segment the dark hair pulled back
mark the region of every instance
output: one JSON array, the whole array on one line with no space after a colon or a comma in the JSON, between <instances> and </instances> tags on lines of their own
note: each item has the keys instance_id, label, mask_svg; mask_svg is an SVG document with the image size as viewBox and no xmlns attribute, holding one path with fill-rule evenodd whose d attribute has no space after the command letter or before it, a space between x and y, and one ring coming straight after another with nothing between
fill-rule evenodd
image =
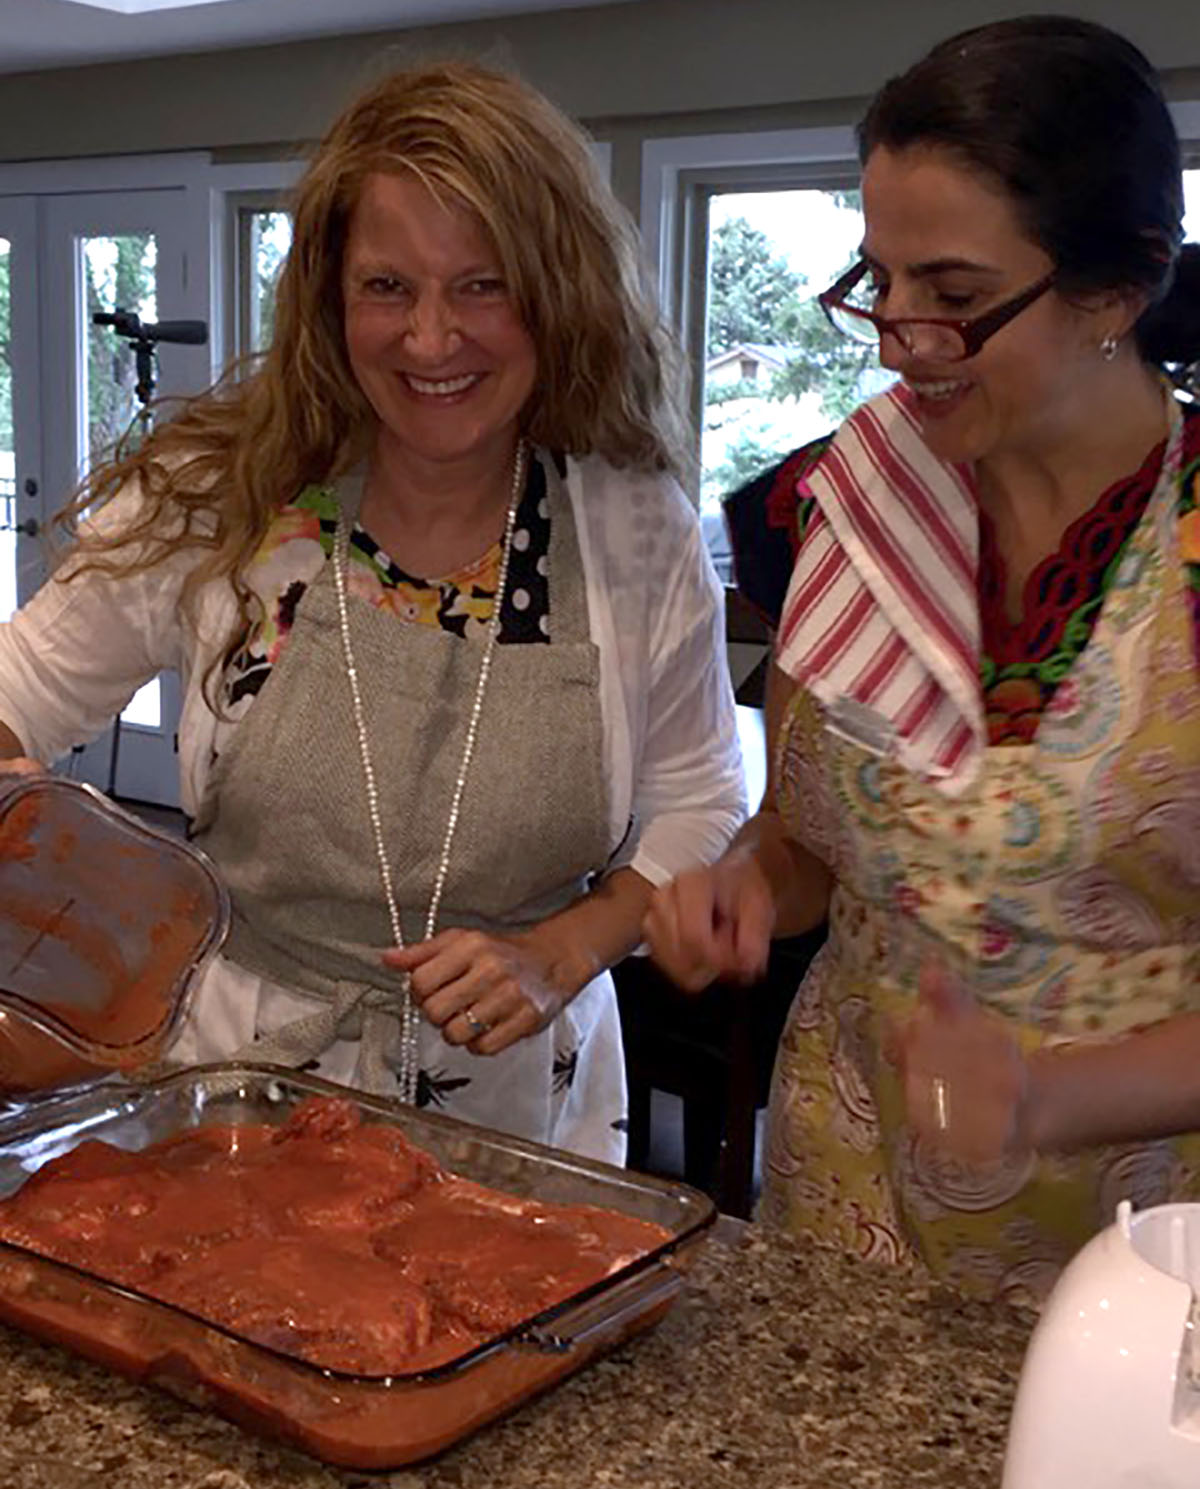
<instances>
[{"instance_id":1,"label":"dark hair pulled back","mask_svg":"<svg viewBox=\"0 0 1200 1489\"><path fill-rule=\"evenodd\" d=\"M1200 244L1182 245L1183 188L1179 141L1154 69L1135 45L1103 26L1074 17L1029 16L982 26L949 38L879 92L857 130L861 161L875 149L933 145L951 150L969 166L997 180L1009 195L1027 232L1053 259L1064 294L1133 288L1147 296L1147 308L1136 325L1137 344L1145 359L1185 377L1200 361Z\"/></svg>"}]
</instances>

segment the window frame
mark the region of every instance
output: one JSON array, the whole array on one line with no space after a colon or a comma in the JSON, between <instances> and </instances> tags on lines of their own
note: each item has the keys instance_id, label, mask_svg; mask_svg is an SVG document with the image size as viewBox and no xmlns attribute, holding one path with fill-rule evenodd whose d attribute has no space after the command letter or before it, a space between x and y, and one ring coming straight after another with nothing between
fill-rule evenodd
<instances>
[{"instance_id":1,"label":"window frame","mask_svg":"<svg viewBox=\"0 0 1200 1489\"><path fill-rule=\"evenodd\" d=\"M704 402L704 372L707 326L709 213L712 196L736 192L855 188L860 182L854 131L849 125L806 129L667 137L643 143L640 222L647 259L664 312L679 333L690 370L689 408L696 453L694 487L688 494L699 505L699 454Z\"/></svg>"},{"instance_id":2,"label":"window frame","mask_svg":"<svg viewBox=\"0 0 1200 1489\"><path fill-rule=\"evenodd\" d=\"M1184 160L1185 169L1200 169L1200 98L1193 100L1187 100L1171 102L1169 108L1180 142Z\"/></svg>"},{"instance_id":3,"label":"window frame","mask_svg":"<svg viewBox=\"0 0 1200 1489\"><path fill-rule=\"evenodd\" d=\"M680 172L677 187L684 205L684 231L677 249L683 255L677 271L679 276L677 325L691 373L689 410L699 438L703 418L708 344L709 258L712 201L718 196L799 190L858 190L859 177L829 164L808 164L799 166L743 167ZM814 293L825 286L813 286Z\"/></svg>"},{"instance_id":4,"label":"window frame","mask_svg":"<svg viewBox=\"0 0 1200 1489\"><path fill-rule=\"evenodd\" d=\"M273 190L262 188L255 190L228 191L224 193L224 233L227 270L225 280L225 303L223 307L226 365L241 363L252 354L252 338L254 314L253 300L255 287L252 220L256 214L271 212L289 213L290 201L289 190L282 188Z\"/></svg>"},{"instance_id":5,"label":"window frame","mask_svg":"<svg viewBox=\"0 0 1200 1489\"><path fill-rule=\"evenodd\" d=\"M249 286L253 281L246 271L245 252L249 240L248 221L243 229L243 216L257 210L286 210L291 192L305 167L302 160L276 161L263 160L241 164L212 164L209 174L210 198L210 265L213 305L214 370L222 370L246 353L250 321Z\"/></svg>"}]
</instances>

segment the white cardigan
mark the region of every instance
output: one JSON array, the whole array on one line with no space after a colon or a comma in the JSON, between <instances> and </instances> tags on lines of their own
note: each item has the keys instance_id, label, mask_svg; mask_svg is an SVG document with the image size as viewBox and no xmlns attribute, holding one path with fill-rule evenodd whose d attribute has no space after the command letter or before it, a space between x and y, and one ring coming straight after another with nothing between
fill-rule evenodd
<instances>
[{"instance_id":1,"label":"white cardigan","mask_svg":"<svg viewBox=\"0 0 1200 1489\"><path fill-rule=\"evenodd\" d=\"M590 633L599 651L604 760L610 794L609 851L656 884L719 854L745 814L743 774L724 644L723 596L703 545L696 515L675 483L654 476L620 473L596 457L569 463L567 479L585 571ZM185 687L179 738L182 803L194 815L205 791L219 724L201 688L208 662L228 639L237 606L228 583L212 581L200 590L191 623L181 611L180 592L196 550L185 550L147 572L115 579L90 571L72 582L54 577L0 632L0 719L15 732L29 755L48 761L101 732L141 686L164 668L178 668ZM471 1084L471 1103L455 1114L617 1163L623 1162L624 1077L618 1015L607 972L583 989L551 1029L494 1057L493 1079ZM208 966L169 1057L183 1063L225 1059L254 1040L314 1011L313 999L217 956ZM358 1042L338 1040L320 1058L319 1073L336 1082L357 1084ZM552 1085L553 1042L560 1023L565 1044L579 1053L576 1077L566 1094ZM121 523L138 497L134 490L103 509L99 524ZM221 722L222 748L232 724Z\"/></svg>"},{"instance_id":2,"label":"white cardigan","mask_svg":"<svg viewBox=\"0 0 1200 1489\"><path fill-rule=\"evenodd\" d=\"M606 775L610 786L610 847L629 840L619 857L656 885L720 853L745 814L744 784L731 689L725 660L723 596L703 545L697 517L680 488L668 478L616 470L597 456L568 462L567 485L576 521L585 574L591 636L599 650ZM180 592L196 552L186 549L152 570L116 580L91 572L72 582L53 577L0 631L0 720L16 733L28 755L49 762L102 732L138 689L163 669L178 669L185 689L179 732L182 805L194 815L205 788L218 723L201 689L208 662L228 637L236 611L229 584L211 581L200 590L193 624L181 613ZM132 491L104 508L98 522L116 525L138 498Z\"/></svg>"}]
</instances>

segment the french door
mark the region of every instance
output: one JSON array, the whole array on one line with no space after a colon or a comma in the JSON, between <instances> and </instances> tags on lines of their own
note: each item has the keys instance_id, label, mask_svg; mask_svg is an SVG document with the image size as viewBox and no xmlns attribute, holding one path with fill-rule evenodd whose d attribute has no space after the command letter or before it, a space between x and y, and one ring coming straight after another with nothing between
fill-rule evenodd
<instances>
[{"instance_id":1,"label":"french door","mask_svg":"<svg viewBox=\"0 0 1200 1489\"><path fill-rule=\"evenodd\" d=\"M196 310L197 296L188 289L185 190L164 188L0 198L0 240L10 224L10 356L13 405L9 484L5 485L4 450L0 448L0 500L9 492L9 511L0 506L0 525L7 526L8 549L0 548L0 619L6 595L20 604L44 578L48 551L42 530L91 467L131 425L139 410L136 360L130 340L92 322L96 313L124 310L146 322L185 319ZM73 753L61 769L123 797L166 805L178 804L177 729L180 701L179 679L172 673L147 683L104 737ZM196 391L208 381L210 362L205 347L159 345L154 367L159 397ZM5 431L0 389L0 446ZM102 665L103 637L97 637L98 666ZM37 311L17 322L28 305Z\"/></svg>"},{"instance_id":2,"label":"french door","mask_svg":"<svg viewBox=\"0 0 1200 1489\"><path fill-rule=\"evenodd\" d=\"M41 486L40 375L38 316L38 252L36 204L32 198L0 198L0 623L39 586L44 570L39 536L44 514Z\"/></svg>"}]
</instances>

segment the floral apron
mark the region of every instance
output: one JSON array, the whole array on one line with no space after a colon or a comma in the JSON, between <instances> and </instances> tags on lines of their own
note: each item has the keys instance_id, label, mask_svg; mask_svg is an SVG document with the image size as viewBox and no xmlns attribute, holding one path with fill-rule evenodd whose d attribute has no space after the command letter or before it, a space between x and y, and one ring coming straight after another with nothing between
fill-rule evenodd
<instances>
[{"instance_id":1,"label":"floral apron","mask_svg":"<svg viewBox=\"0 0 1200 1489\"><path fill-rule=\"evenodd\" d=\"M1040 1298L1083 1240L1111 1221L1119 1198L1139 1206L1200 1196L1200 1137L1101 1149L1080 1157L1019 1156L984 1166L967 1166L934 1153L907 1129L900 1083L879 1052L883 1019L911 1011L921 950L941 946L962 957L979 1002L1013 1022L1026 1049L1061 1040L1104 1038L1200 1006L1200 692L1172 482L1161 480L1119 563L1090 639L1055 691L1031 744L991 747L973 787L956 800L825 728L817 705L802 690L790 703L775 747L780 810L791 833L831 865L836 877L828 940L799 990L778 1054L772 1095L763 1217L862 1255L898 1261L915 1252L940 1275L974 1292Z\"/></svg>"}]
</instances>

